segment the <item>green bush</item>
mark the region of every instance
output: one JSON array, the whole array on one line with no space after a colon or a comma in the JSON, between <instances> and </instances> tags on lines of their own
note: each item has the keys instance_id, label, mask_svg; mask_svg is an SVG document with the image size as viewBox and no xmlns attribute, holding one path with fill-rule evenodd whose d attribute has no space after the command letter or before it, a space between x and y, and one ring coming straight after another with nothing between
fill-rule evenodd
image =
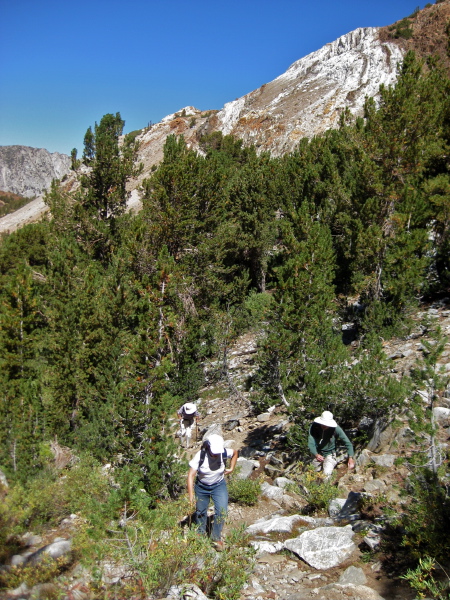
<instances>
[{"instance_id":1,"label":"green bush","mask_svg":"<svg viewBox=\"0 0 450 600\"><path fill-rule=\"evenodd\" d=\"M25 484L15 484L6 496L3 508L9 515L9 524L14 523L13 532L20 533L29 529L41 531L43 527L57 525L61 520L73 513L79 513L85 516L96 513L107 503L112 491L111 487L106 476L101 472L99 463L88 457L82 457L77 465L58 474L49 468L44 469L33 479Z\"/></svg>"},{"instance_id":2,"label":"green bush","mask_svg":"<svg viewBox=\"0 0 450 600\"><path fill-rule=\"evenodd\" d=\"M295 483L294 491L307 500L306 512L317 512L327 511L330 501L339 496L339 490L333 484L333 477L328 480L324 480L324 475L320 472L316 472L310 464L305 471L298 473L292 473L290 476Z\"/></svg>"},{"instance_id":3,"label":"green bush","mask_svg":"<svg viewBox=\"0 0 450 600\"><path fill-rule=\"evenodd\" d=\"M425 555L433 556L437 560L446 560L450 552L450 543L448 537L442 532L450 530L450 501L445 486L427 469L421 469L422 472L415 473L409 480L409 493L411 500L402 518L403 531L404 531L402 544L408 551L412 559L418 560Z\"/></svg>"},{"instance_id":4,"label":"green bush","mask_svg":"<svg viewBox=\"0 0 450 600\"><path fill-rule=\"evenodd\" d=\"M396 27L394 35L395 38L399 38L410 39L413 35L413 31L410 26L410 22L409 20L405 18L396 25ZM415 16L415 13L412 14Z\"/></svg>"},{"instance_id":5,"label":"green bush","mask_svg":"<svg viewBox=\"0 0 450 600\"><path fill-rule=\"evenodd\" d=\"M248 547L247 538L242 530L232 531L227 538L224 552L218 555L212 547L209 538L198 534L195 528L182 529L179 525L181 516L189 511L187 499L181 501L162 503L152 511L148 519L143 520L136 514L129 519L125 527L116 531L111 530L111 540L106 539L97 545L97 556L101 553L102 558L110 562L129 565L132 572L125 589L121 589L121 598L135 597L138 592L155 597L164 597L171 585L196 584L211 598L234 600L239 600L241 587L247 579L252 560L253 550Z\"/></svg>"},{"instance_id":6,"label":"green bush","mask_svg":"<svg viewBox=\"0 0 450 600\"><path fill-rule=\"evenodd\" d=\"M229 499L233 502L249 506L253 506L257 503L261 491L260 487L260 483L258 480L240 479L236 476L231 476L228 481L228 485Z\"/></svg>"},{"instance_id":7,"label":"green bush","mask_svg":"<svg viewBox=\"0 0 450 600\"><path fill-rule=\"evenodd\" d=\"M418 598L432 597L435 600L448 600L450 597L450 577L444 582L436 580L433 574L436 562L433 558L426 556L423 558L419 559L419 565L414 569L409 569L405 575L400 578L407 581L416 592Z\"/></svg>"},{"instance_id":8,"label":"green bush","mask_svg":"<svg viewBox=\"0 0 450 600\"><path fill-rule=\"evenodd\" d=\"M10 569L0 572L0 589L14 589L24 583L30 588L38 584L52 581L55 578L70 564L70 559L66 557L61 557L55 560L49 556L45 556L37 565L15 566Z\"/></svg>"}]
</instances>

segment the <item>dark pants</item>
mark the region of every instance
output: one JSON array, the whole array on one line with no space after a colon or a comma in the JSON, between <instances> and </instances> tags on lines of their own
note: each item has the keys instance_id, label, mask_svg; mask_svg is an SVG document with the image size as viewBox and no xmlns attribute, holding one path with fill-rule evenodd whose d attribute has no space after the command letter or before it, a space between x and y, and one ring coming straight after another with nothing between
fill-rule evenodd
<instances>
[{"instance_id":1,"label":"dark pants","mask_svg":"<svg viewBox=\"0 0 450 600\"><path fill-rule=\"evenodd\" d=\"M207 510L211 499L214 504L215 513L213 526L211 534L211 538L214 542L220 540L223 526L226 518L228 505L228 492L225 478L218 483L211 485L207 485L198 480L195 482L196 508L196 513L195 518L199 533L206 534Z\"/></svg>"}]
</instances>

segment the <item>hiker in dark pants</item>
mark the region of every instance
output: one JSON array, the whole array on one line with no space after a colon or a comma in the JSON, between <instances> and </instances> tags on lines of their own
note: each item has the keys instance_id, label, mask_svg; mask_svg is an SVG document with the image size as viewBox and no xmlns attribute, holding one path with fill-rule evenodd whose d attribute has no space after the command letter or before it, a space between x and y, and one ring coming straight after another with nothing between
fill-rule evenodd
<instances>
[{"instance_id":1,"label":"hiker in dark pants","mask_svg":"<svg viewBox=\"0 0 450 600\"><path fill-rule=\"evenodd\" d=\"M206 534L207 510L211 499L214 504L215 514L211 537L217 550L223 550L223 543L221 539L222 529L226 518L228 506L228 491L224 476L233 472L238 456L237 450L225 449L223 438L217 434L212 434L203 444L201 449L189 463L190 468L187 479L187 486L189 498L192 505L196 499L196 507L195 518L199 533ZM226 469L225 461L231 457L230 467Z\"/></svg>"},{"instance_id":2,"label":"hiker in dark pants","mask_svg":"<svg viewBox=\"0 0 450 600\"><path fill-rule=\"evenodd\" d=\"M309 450L314 457L312 464L316 471L323 471L326 481L330 478L333 470L337 463L336 456L336 436L345 444L348 455L348 469L352 469L355 467L353 446L344 432L333 418L333 414L329 411L324 411L320 417L315 418L309 430L308 443Z\"/></svg>"}]
</instances>

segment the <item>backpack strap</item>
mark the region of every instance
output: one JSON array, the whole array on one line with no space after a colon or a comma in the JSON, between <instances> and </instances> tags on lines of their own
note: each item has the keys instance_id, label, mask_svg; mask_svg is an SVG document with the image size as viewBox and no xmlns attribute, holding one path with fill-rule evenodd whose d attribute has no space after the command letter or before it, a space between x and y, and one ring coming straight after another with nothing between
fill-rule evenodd
<instances>
[{"instance_id":1,"label":"backpack strap","mask_svg":"<svg viewBox=\"0 0 450 600\"><path fill-rule=\"evenodd\" d=\"M198 469L199 470L205 459L206 453L206 448L204 444L201 446L200 457Z\"/></svg>"},{"instance_id":2,"label":"backpack strap","mask_svg":"<svg viewBox=\"0 0 450 600\"><path fill-rule=\"evenodd\" d=\"M203 443L201 449L200 454L200 458L199 462L198 469L199 470L204 461L206 456L206 452L207 452L205 443ZM226 461L228 457L227 454L226 449L223 450L222 457L223 463L226 464Z\"/></svg>"}]
</instances>

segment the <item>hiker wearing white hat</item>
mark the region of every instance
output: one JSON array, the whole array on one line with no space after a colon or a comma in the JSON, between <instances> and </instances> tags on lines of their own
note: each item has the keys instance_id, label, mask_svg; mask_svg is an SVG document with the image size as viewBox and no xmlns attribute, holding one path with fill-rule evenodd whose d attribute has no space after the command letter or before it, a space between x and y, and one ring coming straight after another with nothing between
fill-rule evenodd
<instances>
[{"instance_id":1,"label":"hiker wearing white hat","mask_svg":"<svg viewBox=\"0 0 450 600\"><path fill-rule=\"evenodd\" d=\"M178 434L181 440L184 436L186 439L186 448L189 448L192 435L192 431L194 426L194 423L198 422L199 415L196 404L192 403L185 403L177 412L180 428Z\"/></svg>"},{"instance_id":2,"label":"hiker wearing white hat","mask_svg":"<svg viewBox=\"0 0 450 600\"><path fill-rule=\"evenodd\" d=\"M223 543L220 539L228 508L228 491L224 476L233 472L238 458L238 451L231 449L225 448L222 436L213 433L204 442L201 449L189 463L190 468L187 479L187 487L189 499L192 505L196 499L195 519L199 533L206 534L207 516L207 511L210 501L213 501L215 513L211 536L217 550L223 550ZM226 459L231 459L230 466L226 468Z\"/></svg>"},{"instance_id":3,"label":"hiker wearing white hat","mask_svg":"<svg viewBox=\"0 0 450 600\"><path fill-rule=\"evenodd\" d=\"M353 469L355 465L353 457L354 453L353 446L348 437L333 418L333 414L329 411L325 411L318 417L316 417L310 427L308 439L308 448L314 457L312 464L316 471L324 471L325 479L329 479L333 470L337 463L336 456L336 436L345 444L348 455L348 468Z\"/></svg>"}]
</instances>

